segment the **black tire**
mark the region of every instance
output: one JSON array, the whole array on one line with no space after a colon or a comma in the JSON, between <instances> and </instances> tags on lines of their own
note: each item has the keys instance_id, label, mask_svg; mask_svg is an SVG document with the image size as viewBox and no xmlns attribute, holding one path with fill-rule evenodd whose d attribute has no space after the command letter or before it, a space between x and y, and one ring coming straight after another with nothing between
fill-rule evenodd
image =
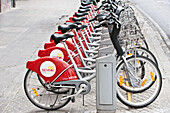
<instances>
[{"instance_id":1,"label":"black tire","mask_svg":"<svg viewBox=\"0 0 170 113\"><path fill-rule=\"evenodd\" d=\"M154 71L152 72L156 75L154 75L155 79L155 81L150 83L150 82L147 84L145 85L151 85L149 86L148 86L143 90L139 92L135 92L131 91L130 94L132 98L131 99L133 100L129 101L127 93L130 93L120 87L119 86L118 84L117 91L117 97L121 102L129 107L136 108L141 108L146 106L152 103L158 96L161 90L162 84L162 78L160 70L158 68L153 61L146 57L141 56L137 56L137 59L142 60L145 62L145 67L147 62L147 64L152 66ZM118 75L118 74L122 66L123 64L124 66L124 62L121 62L117 68L117 77ZM129 62L133 60L134 58L134 56L127 58L127 62ZM131 87L135 89L135 87L129 86ZM140 87L143 88L143 86ZM146 67L145 69L147 69ZM146 74L145 76L147 76Z\"/></svg>"},{"instance_id":2,"label":"black tire","mask_svg":"<svg viewBox=\"0 0 170 113\"><path fill-rule=\"evenodd\" d=\"M24 90L26 95L31 102L36 106L42 109L49 110L56 110L63 107L68 104L71 99L71 98L66 99L63 101L62 101L58 99L60 96L63 97L63 95L67 95L64 93L69 93L69 95L72 95L74 93L74 89L69 89L69 92L61 93L61 91L58 92L60 93L58 93L55 91L47 91L45 87L43 86L45 86L43 81L39 81L43 78L40 78L38 77L39 75L31 70L28 70L25 76L24 81ZM39 103L38 101L39 97L41 99L47 98L48 99L50 98L51 101L55 101L54 102L52 105L51 103L48 105L44 105L44 103ZM35 93L32 93L35 91L29 91L29 88L27 87L31 87L33 86L38 88L34 88L36 91L38 96L37 97ZM55 105L58 100L59 104L60 105ZM31 73L32 74L34 75L32 79L31 77ZM35 81L32 83L36 83L37 84L32 84L31 85L32 81ZM47 100L43 101L41 102L47 102ZM37 92L41 90L42 90L42 92ZM56 90L61 90L62 89L58 89ZM37 100L33 100L35 99L37 98ZM28 80L31 79L33 80ZM33 88L31 89L33 90ZM28 83L29 82L31 83Z\"/></svg>"},{"instance_id":3,"label":"black tire","mask_svg":"<svg viewBox=\"0 0 170 113\"><path fill-rule=\"evenodd\" d=\"M156 58L153 53L149 50L143 47L136 47L138 50L139 52L141 48L141 53L137 52L139 53L136 54L142 56L147 57L154 62L157 66L158 68L158 62ZM129 52L131 49L135 49L133 48L129 49ZM128 50L126 50L127 52L128 52ZM143 52L142 53L142 51L143 51ZM129 54L130 53L128 53L128 54Z\"/></svg>"},{"instance_id":4,"label":"black tire","mask_svg":"<svg viewBox=\"0 0 170 113\"><path fill-rule=\"evenodd\" d=\"M145 48L149 50L149 47L146 41L146 40L143 39L142 41L143 41L145 45L144 49Z\"/></svg>"}]
</instances>

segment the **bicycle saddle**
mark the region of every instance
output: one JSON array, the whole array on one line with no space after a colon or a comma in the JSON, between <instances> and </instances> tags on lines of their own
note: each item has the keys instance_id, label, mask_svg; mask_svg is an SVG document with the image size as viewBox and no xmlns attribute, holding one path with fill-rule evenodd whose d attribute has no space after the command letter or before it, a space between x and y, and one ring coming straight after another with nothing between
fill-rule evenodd
<instances>
[{"instance_id":1,"label":"bicycle saddle","mask_svg":"<svg viewBox=\"0 0 170 113\"><path fill-rule=\"evenodd\" d=\"M78 27L77 24L73 23L69 25L70 29L73 29Z\"/></svg>"},{"instance_id":2,"label":"bicycle saddle","mask_svg":"<svg viewBox=\"0 0 170 113\"><path fill-rule=\"evenodd\" d=\"M91 10L89 9L79 9L78 12L81 13L87 12Z\"/></svg>"},{"instance_id":3,"label":"bicycle saddle","mask_svg":"<svg viewBox=\"0 0 170 113\"><path fill-rule=\"evenodd\" d=\"M78 21L76 22L74 22L74 24L81 25L82 23Z\"/></svg>"},{"instance_id":4,"label":"bicycle saddle","mask_svg":"<svg viewBox=\"0 0 170 113\"><path fill-rule=\"evenodd\" d=\"M63 23L67 25L73 24L80 25L82 24L82 23L78 21L73 23L69 22Z\"/></svg>"},{"instance_id":5,"label":"bicycle saddle","mask_svg":"<svg viewBox=\"0 0 170 113\"><path fill-rule=\"evenodd\" d=\"M69 25L59 25L58 28L59 31L60 29L62 33L64 33L68 31L69 29L70 31L70 29Z\"/></svg>"},{"instance_id":6,"label":"bicycle saddle","mask_svg":"<svg viewBox=\"0 0 170 113\"><path fill-rule=\"evenodd\" d=\"M67 33L65 34L53 34L51 35L51 39L54 40L55 44L57 44L61 42L62 40L70 38L74 36L74 34L72 33Z\"/></svg>"},{"instance_id":7,"label":"bicycle saddle","mask_svg":"<svg viewBox=\"0 0 170 113\"><path fill-rule=\"evenodd\" d=\"M79 9L84 9L91 8L91 6L80 6Z\"/></svg>"},{"instance_id":8,"label":"bicycle saddle","mask_svg":"<svg viewBox=\"0 0 170 113\"><path fill-rule=\"evenodd\" d=\"M96 17L96 19L100 22L104 20L107 16L107 14L98 14Z\"/></svg>"},{"instance_id":9,"label":"bicycle saddle","mask_svg":"<svg viewBox=\"0 0 170 113\"><path fill-rule=\"evenodd\" d=\"M100 22L104 20L107 16L107 14L102 13L104 14L99 14L92 19L89 20L89 22L91 22L95 20L98 20Z\"/></svg>"},{"instance_id":10,"label":"bicycle saddle","mask_svg":"<svg viewBox=\"0 0 170 113\"><path fill-rule=\"evenodd\" d=\"M86 25L80 25L75 29L78 30L83 29L89 27Z\"/></svg>"},{"instance_id":11,"label":"bicycle saddle","mask_svg":"<svg viewBox=\"0 0 170 113\"><path fill-rule=\"evenodd\" d=\"M87 13L75 13L76 18L77 17L81 17L89 14Z\"/></svg>"},{"instance_id":12,"label":"bicycle saddle","mask_svg":"<svg viewBox=\"0 0 170 113\"><path fill-rule=\"evenodd\" d=\"M93 4L89 2L89 3L82 2L81 4L82 6L86 6L91 4Z\"/></svg>"},{"instance_id":13,"label":"bicycle saddle","mask_svg":"<svg viewBox=\"0 0 170 113\"><path fill-rule=\"evenodd\" d=\"M104 16L98 16L97 19L99 22L103 21L106 17L107 16L102 15Z\"/></svg>"},{"instance_id":14,"label":"bicycle saddle","mask_svg":"<svg viewBox=\"0 0 170 113\"><path fill-rule=\"evenodd\" d=\"M68 25L64 24L66 25L60 25L58 26L58 30L61 30L62 33L66 33L68 30L76 28L78 26L76 24L72 24Z\"/></svg>"},{"instance_id":15,"label":"bicycle saddle","mask_svg":"<svg viewBox=\"0 0 170 113\"><path fill-rule=\"evenodd\" d=\"M75 17L71 19L73 20L72 21L76 22L77 21L81 21L88 18L84 17L75 18L77 17Z\"/></svg>"}]
</instances>

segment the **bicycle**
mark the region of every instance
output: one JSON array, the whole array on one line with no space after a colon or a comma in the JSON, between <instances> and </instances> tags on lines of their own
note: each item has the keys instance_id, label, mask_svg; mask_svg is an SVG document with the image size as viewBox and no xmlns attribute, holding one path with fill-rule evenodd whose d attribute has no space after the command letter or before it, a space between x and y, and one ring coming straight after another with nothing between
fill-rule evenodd
<instances>
[{"instance_id":1,"label":"bicycle","mask_svg":"<svg viewBox=\"0 0 170 113\"><path fill-rule=\"evenodd\" d=\"M65 41L69 38L73 37L74 35L69 33L65 33L65 34L52 37L52 38L56 44L62 42L65 48L72 63L70 65L63 61L57 58L47 57L40 58L34 61L28 61L27 65L28 71L24 79L24 89L27 96L32 103L38 107L43 109L50 110L58 109L66 105L70 100L74 101L76 96L80 94L86 95L90 90L91 88L89 81L95 77L95 70L91 70L78 68L71 54ZM130 57L126 58L118 40L118 37L121 26L120 22L114 17L108 18L103 19L110 22L105 22L104 26L108 26L112 29L110 33L111 40L115 49L117 53L120 58L117 68L117 83L119 87L117 87L117 96L120 101L126 105L132 107L138 108L146 106L152 103L156 99L160 92L162 84L161 74L158 68L153 61L146 57L135 54ZM131 98L132 95L145 93L145 92L150 90L153 87L157 87L153 94L149 96L149 98L141 102L139 101L138 103ZM83 77L84 72L90 74L89 76ZM146 72L150 72L150 76L148 77ZM141 72L145 72L144 75L141 75ZM142 71L147 68L148 70ZM48 99L50 101L48 104ZM75 90L77 91L75 94Z\"/></svg>"}]
</instances>

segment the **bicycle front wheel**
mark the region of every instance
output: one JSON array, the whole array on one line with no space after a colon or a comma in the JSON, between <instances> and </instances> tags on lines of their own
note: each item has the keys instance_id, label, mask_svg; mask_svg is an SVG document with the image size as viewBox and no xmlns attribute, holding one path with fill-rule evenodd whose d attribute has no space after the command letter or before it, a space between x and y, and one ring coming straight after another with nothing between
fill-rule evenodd
<instances>
[{"instance_id":1,"label":"bicycle front wheel","mask_svg":"<svg viewBox=\"0 0 170 113\"><path fill-rule=\"evenodd\" d=\"M123 60L118 66L117 69L117 81L118 85L117 90L117 96L120 101L124 104L130 107L137 108L141 108L146 106L152 103L158 96L160 92L162 85L162 79L160 71L153 61L146 57L142 56L137 56L135 57L133 56L126 59L127 64L126 66ZM145 71L143 72L141 72L143 69L144 67ZM141 73L143 73L142 75L141 77Z\"/></svg>"},{"instance_id":2,"label":"bicycle front wheel","mask_svg":"<svg viewBox=\"0 0 170 113\"><path fill-rule=\"evenodd\" d=\"M149 50L145 48L141 47L133 47L135 48L130 48L125 51L126 55L127 54L126 58L127 57L134 55L135 57L135 54L138 55L142 56L147 57L151 60L158 66L158 63L156 58L153 53Z\"/></svg>"}]
</instances>

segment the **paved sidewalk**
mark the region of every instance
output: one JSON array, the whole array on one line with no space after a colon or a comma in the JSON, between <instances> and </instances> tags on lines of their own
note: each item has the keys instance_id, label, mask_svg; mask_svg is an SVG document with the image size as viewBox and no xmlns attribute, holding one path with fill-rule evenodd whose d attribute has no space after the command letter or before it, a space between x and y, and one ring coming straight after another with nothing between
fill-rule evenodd
<instances>
[{"instance_id":1,"label":"paved sidewalk","mask_svg":"<svg viewBox=\"0 0 170 113\"><path fill-rule=\"evenodd\" d=\"M79 95L75 103L70 103L64 107L56 111L48 111L42 110L34 106L27 98L23 90L23 78L25 74L26 70L25 65L28 60L34 60L37 56L37 51L42 48L44 43L49 41L49 37L55 30L57 24L63 23L57 19L63 15L72 15L74 11L77 11L79 4L79 0L63 0L59 2L58 0L23 0L17 1L17 9L13 9L10 11L0 15L0 73L0 109L0 113L47 113L96 113L96 98L95 79L91 81L92 88L89 94L85 95L85 105L83 105L82 95ZM170 83L170 58L167 53L168 53L159 33L149 21L149 20L136 10L136 15L142 28L150 48L158 60L160 69L162 73L163 79L163 87L159 96L155 102L148 106L142 109L130 109L117 101L117 108L116 113L154 113L170 113L170 89L169 91Z\"/></svg>"},{"instance_id":2,"label":"paved sidewalk","mask_svg":"<svg viewBox=\"0 0 170 113\"><path fill-rule=\"evenodd\" d=\"M18 0L17 3L17 8L11 10L4 13L0 14L0 113L19 113L30 112L30 113L34 112L43 111L33 105L26 97L23 88L23 79L26 72L26 62L29 60L34 60L38 57L37 51L42 48L45 42L49 42L50 35L56 30L56 25L61 23L66 19L64 18L59 21L59 18L63 15L68 15L72 16L73 12L77 10L80 3L79 0Z\"/></svg>"}]
</instances>

